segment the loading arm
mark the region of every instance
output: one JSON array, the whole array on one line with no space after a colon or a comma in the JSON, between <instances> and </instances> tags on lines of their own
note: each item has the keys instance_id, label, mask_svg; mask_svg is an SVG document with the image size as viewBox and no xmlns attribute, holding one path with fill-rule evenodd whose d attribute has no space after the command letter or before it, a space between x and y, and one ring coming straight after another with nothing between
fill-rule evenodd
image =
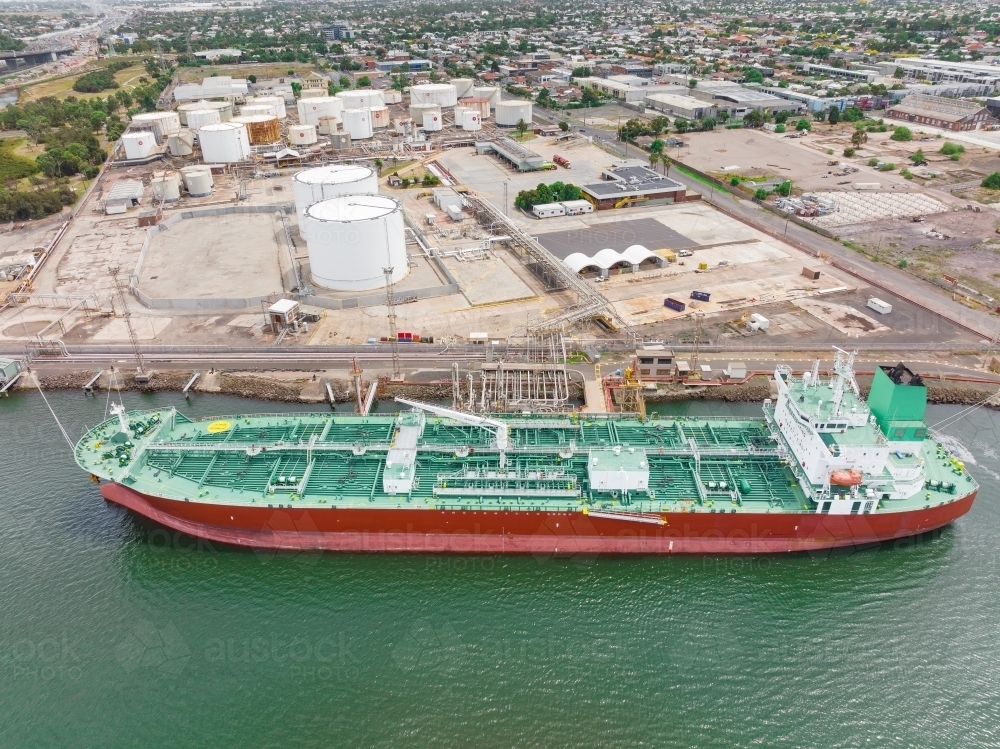
<instances>
[{"instance_id":1,"label":"loading arm","mask_svg":"<svg viewBox=\"0 0 1000 749\"><path fill-rule=\"evenodd\" d=\"M482 428L488 430L495 435L496 445L500 453L500 464L501 468L505 467L506 460L505 453L508 446L508 428L507 424L499 420L489 418L466 413L451 409L396 397L395 401L411 407L431 413L438 416L451 419L463 424Z\"/></svg>"}]
</instances>

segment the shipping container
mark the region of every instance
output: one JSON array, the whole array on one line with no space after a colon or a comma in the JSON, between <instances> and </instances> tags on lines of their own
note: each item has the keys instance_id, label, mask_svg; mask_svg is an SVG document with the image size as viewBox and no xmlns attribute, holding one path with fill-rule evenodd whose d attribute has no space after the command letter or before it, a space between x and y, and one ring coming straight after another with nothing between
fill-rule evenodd
<instances>
[{"instance_id":1,"label":"shipping container","mask_svg":"<svg viewBox=\"0 0 1000 749\"><path fill-rule=\"evenodd\" d=\"M877 298L870 298L867 303L867 307L881 314L887 314L891 312L892 308L891 304Z\"/></svg>"},{"instance_id":2,"label":"shipping container","mask_svg":"<svg viewBox=\"0 0 1000 749\"><path fill-rule=\"evenodd\" d=\"M710 299L710 293L696 290L691 292L690 298L700 301L708 302Z\"/></svg>"},{"instance_id":3,"label":"shipping container","mask_svg":"<svg viewBox=\"0 0 1000 749\"><path fill-rule=\"evenodd\" d=\"M821 273L819 270L812 269L807 267L803 267L801 275L811 280L819 280Z\"/></svg>"},{"instance_id":4,"label":"shipping container","mask_svg":"<svg viewBox=\"0 0 1000 749\"><path fill-rule=\"evenodd\" d=\"M675 299L667 297L664 302L664 306L679 312L685 311L686 307L685 303Z\"/></svg>"}]
</instances>

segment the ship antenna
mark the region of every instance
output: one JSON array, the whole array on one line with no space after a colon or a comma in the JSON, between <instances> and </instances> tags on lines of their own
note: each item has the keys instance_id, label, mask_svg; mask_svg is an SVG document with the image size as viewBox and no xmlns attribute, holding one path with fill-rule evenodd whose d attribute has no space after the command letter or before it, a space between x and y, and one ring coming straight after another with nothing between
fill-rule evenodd
<instances>
[{"instance_id":1,"label":"ship antenna","mask_svg":"<svg viewBox=\"0 0 1000 749\"><path fill-rule=\"evenodd\" d=\"M67 432L61 423L46 397L36 373L34 378L39 392L66 442L70 449L71 453L75 453L75 447Z\"/></svg>"}]
</instances>

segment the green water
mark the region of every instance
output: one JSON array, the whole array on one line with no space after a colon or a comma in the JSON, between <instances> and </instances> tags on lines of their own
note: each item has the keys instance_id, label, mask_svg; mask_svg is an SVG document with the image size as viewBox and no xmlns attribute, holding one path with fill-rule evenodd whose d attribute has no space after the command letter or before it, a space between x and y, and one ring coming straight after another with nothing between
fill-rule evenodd
<instances>
[{"instance_id":1,"label":"green water","mask_svg":"<svg viewBox=\"0 0 1000 749\"><path fill-rule=\"evenodd\" d=\"M288 555L217 549L141 523L101 499L97 489L78 471L37 393L0 400L0 464L3 468L0 530L0 746L467 747L994 747L1000 745L1000 600L996 582L1000 531L996 413L978 411L950 431L976 456L971 470L984 487L972 513L935 537L849 554L759 558L508 558ZM174 403L196 415L291 408L229 399L125 396L129 408ZM105 402L65 392L49 396L74 438L103 416ZM694 403L687 411L751 414L756 408ZM931 422L956 411L932 407Z\"/></svg>"}]
</instances>

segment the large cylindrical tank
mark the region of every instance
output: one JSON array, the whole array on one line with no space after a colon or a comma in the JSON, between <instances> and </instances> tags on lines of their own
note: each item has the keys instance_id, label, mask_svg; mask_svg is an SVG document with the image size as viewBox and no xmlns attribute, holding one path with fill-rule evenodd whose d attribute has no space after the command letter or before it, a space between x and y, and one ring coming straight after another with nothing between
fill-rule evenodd
<instances>
[{"instance_id":1,"label":"large cylindrical tank","mask_svg":"<svg viewBox=\"0 0 1000 749\"><path fill-rule=\"evenodd\" d=\"M344 109L362 109L385 105L384 99L381 91L372 89L358 89L337 92L336 97L343 102Z\"/></svg>"},{"instance_id":2,"label":"large cylindrical tank","mask_svg":"<svg viewBox=\"0 0 1000 749\"><path fill-rule=\"evenodd\" d=\"M122 140L125 152L126 159L140 159L149 156L156 145L156 137L151 130L146 132L130 132L122 135Z\"/></svg>"},{"instance_id":3,"label":"large cylindrical tank","mask_svg":"<svg viewBox=\"0 0 1000 749\"><path fill-rule=\"evenodd\" d=\"M532 120L532 104L530 101L518 100L504 100L497 103L496 108L496 124L502 126L516 126L521 119L530 124Z\"/></svg>"},{"instance_id":4,"label":"large cylindrical tank","mask_svg":"<svg viewBox=\"0 0 1000 749\"><path fill-rule=\"evenodd\" d=\"M385 105L394 104L398 104L402 102L402 93L395 89L382 90L383 101Z\"/></svg>"},{"instance_id":5,"label":"large cylindrical tank","mask_svg":"<svg viewBox=\"0 0 1000 749\"><path fill-rule=\"evenodd\" d=\"M449 81L456 89L457 96L460 98L471 96L474 83L473 79L465 78L454 78Z\"/></svg>"},{"instance_id":6,"label":"large cylindrical tank","mask_svg":"<svg viewBox=\"0 0 1000 749\"><path fill-rule=\"evenodd\" d=\"M303 235L303 214L309 206L321 201L348 195L373 195L378 193L379 186L376 172L367 166L358 165L336 164L327 166L313 168L298 172L292 178L292 187L300 231Z\"/></svg>"},{"instance_id":7,"label":"large cylindrical tank","mask_svg":"<svg viewBox=\"0 0 1000 749\"><path fill-rule=\"evenodd\" d=\"M390 113L388 107L384 106L377 106L370 109L372 124L373 128L377 129L381 129L389 127L391 123Z\"/></svg>"},{"instance_id":8,"label":"large cylindrical tank","mask_svg":"<svg viewBox=\"0 0 1000 749\"><path fill-rule=\"evenodd\" d=\"M320 117L316 126L319 133L325 135L330 135L338 132L342 121L342 117L338 115L336 116L328 116Z\"/></svg>"},{"instance_id":9,"label":"large cylindrical tank","mask_svg":"<svg viewBox=\"0 0 1000 749\"><path fill-rule=\"evenodd\" d=\"M411 104L409 108L409 113L415 127L421 127L423 124L424 113L436 113L440 115L441 111L440 105L434 104Z\"/></svg>"},{"instance_id":10,"label":"large cylindrical tank","mask_svg":"<svg viewBox=\"0 0 1000 749\"><path fill-rule=\"evenodd\" d=\"M300 124L318 124L320 118L328 116L341 116L344 108L343 101L335 97L316 97L304 100L300 99L297 104Z\"/></svg>"},{"instance_id":11,"label":"large cylindrical tank","mask_svg":"<svg viewBox=\"0 0 1000 749\"><path fill-rule=\"evenodd\" d=\"M373 137L373 131L372 120L370 110L366 109L345 109L343 112L343 124L344 130L350 134L352 141L369 138Z\"/></svg>"},{"instance_id":12,"label":"large cylindrical tank","mask_svg":"<svg viewBox=\"0 0 1000 749\"><path fill-rule=\"evenodd\" d=\"M453 117L455 126L461 128L464 118L465 113L469 109L462 104L455 107L453 111Z\"/></svg>"},{"instance_id":13,"label":"large cylindrical tank","mask_svg":"<svg viewBox=\"0 0 1000 749\"><path fill-rule=\"evenodd\" d=\"M436 104L442 107L451 107L456 105L457 101L456 87L449 83L436 84L430 83L411 86L410 91L411 103L424 104Z\"/></svg>"},{"instance_id":14,"label":"large cylindrical tank","mask_svg":"<svg viewBox=\"0 0 1000 749\"><path fill-rule=\"evenodd\" d=\"M190 156L193 152L194 135L190 129L181 129L178 133L168 137L168 151L173 156Z\"/></svg>"},{"instance_id":15,"label":"large cylindrical tank","mask_svg":"<svg viewBox=\"0 0 1000 749\"><path fill-rule=\"evenodd\" d=\"M233 163L249 159L251 155L250 143L247 128L244 124L230 121L202 127L198 130L199 140L202 151L203 161L210 163Z\"/></svg>"},{"instance_id":16,"label":"large cylindrical tank","mask_svg":"<svg viewBox=\"0 0 1000 749\"><path fill-rule=\"evenodd\" d=\"M317 88L313 89L302 89L300 95L300 99L325 97L328 96L327 89L323 88Z\"/></svg>"},{"instance_id":17,"label":"large cylindrical tank","mask_svg":"<svg viewBox=\"0 0 1000 749\"><path fill-rule=\"evenodd\" d=\"M408 135L412 134L414 124L412 118L406 117L398 117L393 119L393 129L395 133L402 135Z\"/></svg>"},{"instance_id":18,"label":"large cylindrical tank","mask_svg":"<svg viewBox=\"0 0 1000 749\"><path fill-rule=\"evenodd\" d=\"M154 176L151 181L151 190L154 198L160 202L177 202L180 198L180 176L175 172L170 172L162 176Z\"/></svg>"},{"instance_id":19,"label":"large cylindrical tank","mask_svg":"<svg viewBox=\"0 0 1000 749\"><path fill-rule=\"evenodd\" d=\"M480 111L473 109L469 109L464 112L461 126L464 131L472 132L481 130L482 126L482 121Z\"/></svg>"},{"instance_id":20,"label":"large cylindrical tank","mask_svg":"<svg viewBox=\"0 0 1000 749\"><path fill-rule=\"evenodd\" d=\"M472 96L476 98L485 98L489 99L491 108L495 109L497 104L500 100L500 90L498 87L488 86L478 86L472 88Z\"/></svg>"},{"instance_id":21,"label":"large cylindrical tank","mask_svg":"<svg viewBox=\"0 0 1000 749\"><path fill-rule=\"evenodd\" d=\"M214 109L189 110L186 114L187 123L189 127L196 130L206 125L221 123L220 110Z\"/></svg>"},{"instance_id":22,"label":"large cylindrical tank","mask_svg":"<svg viewBox=\"0 0 1000 749\"><path fill-rule=\"evenodd\" d=\"M423 123L422 127L425 132L434 132L442 130L443 126L443 115L438 111L425 111L423 117Z\"/></svg>"},{"instance_id":23,"label":"large cylindrical tank","mask_svg":"<svg viewBox=\"0 0 1000 749\"><path fill-rule=\"evenodd\" d=\"M324 288L340 290L360 290L380 288L385 284L384 268L393 267L392 280L396 283L408 273L408 265L402 208L398 201L382 195L350 195L326 200L310 205L303 217L304 234L307 244L313 283Z\"/></svg>"},{"instance_id":24,"label":"large cylindrical tank","mask_svg":"<svg viewBox=\"0 0 1000 749\"><path fill-rule=\"evenodd\" d=\"M280 123L277 117L269 114L257 114L259 115L242 116L233 118L232 122L246 124L250 144L256 145L274 143L280 140Z\"/></svg>"},{"instance_id":25,"label":"large cylindrical tank","mask_svg":"<svg viewBox=\"0 0 1000 749\"><path fill-rule=\"evenodd\" d=\"M290 125L288 139L290 146L307 146L317 143L318 139L316 126L312 125Z\"/></svg>"},{"instance_id":26,"label":"large cylindrical tank","mask_svg":"<svg viewBox=\"0 0 1000 749\"><path fill-rule=\"evenodd\" d=\"M263 113L269 113L280 119L284 119L287 115L284 97L278 96L258 96L247 100L246 104L250 106L260 106L267 107L269 111Z\"/></svg>"},{"instance_id":27,"label":"large cylindrical tank","mask_svg":"<svg viewBox=\"0 0 1000 749\"><path fill-rule=\"evenodd\" d=\"M203 165L199 165L181 168L181 174L184 181L184 185L191 197L203 197L211 194L214 182L210 167Z\"/></svg>"},{"instance_id":28,"label":"large cylindrical tank","mask_svg":"<svg viewBox=\"0 0 1000 749\"><path fill-rule=\"evenodd\" d=\"M153 112L136 114L131 121L134 125L153 131L156 135L159 142L165 141L168 136L179 131L181 127L180 118L176 112L171 111L169 112Z\"/></svg>"},{"instance_id":29,"label":"large cylindrical tank","mask_svg":"<svg viewBox=\"0 0 1000 749\"><path fill-rule=\"evenodd\" d=\"M228 121L233 117L233 106L231 102L225 101L213 101L201 100L196 102L191 102L180 105L177 110L177 113L182 126L192 127L187 121L187 113L191 111L210 109L218 110L221 123Z\"/></svg>"}]
</instances>

